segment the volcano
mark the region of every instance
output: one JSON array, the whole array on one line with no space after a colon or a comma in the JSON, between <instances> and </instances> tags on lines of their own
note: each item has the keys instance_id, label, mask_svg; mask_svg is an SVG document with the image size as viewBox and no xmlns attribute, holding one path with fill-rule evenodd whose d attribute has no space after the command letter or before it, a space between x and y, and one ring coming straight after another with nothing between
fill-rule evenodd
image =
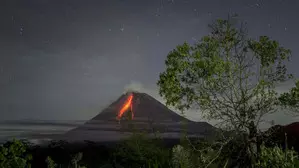
<instances>
[{"instance_id":1,"label":"volcano","mask_svg":"<svg viewBox=\"0 0 299 168\"><path fill-rule=\"evenodd\" d=\"M74 129L69 131L61 137L59 139L75 141L80 141L84 140L93 141L116 141L122 138L128 137L133 132L145 132L151 134L158 131L161 136L168 138L180 138L183 132L191 136L202 137L212 133L216 128L205 122L194 122L174 112L158 101L146 93L130 92L119 97L118 99L96 116L82 125Z\"/></svg>"}]
</instances>

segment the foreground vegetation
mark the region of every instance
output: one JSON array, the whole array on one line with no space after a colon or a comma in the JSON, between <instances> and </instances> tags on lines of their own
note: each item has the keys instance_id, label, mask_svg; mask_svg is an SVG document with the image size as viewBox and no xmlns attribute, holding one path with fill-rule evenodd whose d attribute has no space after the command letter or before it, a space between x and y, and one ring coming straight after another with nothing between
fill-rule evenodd
<instances>
[{"instance_id":1,"label":"foreground vegetation","mask_svg":"<svg viewBox=\"0 0 299 168\"><path fill-rule=\"evenodd\" d=\"M89 144L80 148L76 143L77 149L66 142L53 142L47 146L43 147L39 146L34 146L31 144L17 140L5 143L0 148L0 168L23 168L36 167L41 168L45 167L50 168L110 168L114 167L123 168L173 168L203 168L234 167L237 162L241 162L246 160L242 156L238 147L233 148L228 144L225 149L219 151L217 144L212 144L203 140L190 142L188 139L182 139L181 142L173 146L166 146L161 139L148 139L145 134L135 134L130 138L112 146L104 146L89 142ZM295 168L299 167L299 161L298 154L293 150L288 149L284 150L278 146L268 147L262 145L261 150L261 156L252 167L273 168Z\"/></svg>"}]
</instances>

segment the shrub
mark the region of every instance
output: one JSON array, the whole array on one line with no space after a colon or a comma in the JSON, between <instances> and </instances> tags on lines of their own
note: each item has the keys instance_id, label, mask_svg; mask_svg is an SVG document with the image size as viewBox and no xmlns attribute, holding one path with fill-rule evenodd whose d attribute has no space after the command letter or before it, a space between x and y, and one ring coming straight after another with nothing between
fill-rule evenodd
<instances>
[{"instance_id":1,"label":"shrub","mask_svg":"<svg viewBox=\"0 0 299 168\"><path fill-rule=\"evenodd\" d=\"M163 147L159 145L157 141L150 139L142 134L138 134L136 133L129 139L120 144L118 148L116 150L114 154L115 160L115 162L120 164L125 167L145 167L143 166L150 167L169 167L170 153L170 151Z\"/></svg>"},{"instance_id":2,"label":"shrub","mask_svg":"<svg viewBox=\"0 0 299 168\"><path fill-rule=\"evenodd\" d=\"M57 165L52 159L49 155L46 159L47 167L48 168L56 168L57 166Z\"/></svg>"},{"instance_id":3,"label":"shrub","mask_svg":"<svg viewBox=\"0 0 299 168\"><path fill-rule=\"evenodd\" d=\"M268 148L263 145L261 148L260 158L258 162L254 165L257 167L268 168L298 168L299 166L299 162L297 153L292 149L292 150L287 149L284 151L283 149L276 146L272 148Z\"/></svg>"},{"instance_id":4,"label":"shrub","mask_svg":"<svg viewBox=\"0 0 299 168\"><path fill-rule=\"evenodd\" d=\"M6 143L0 146L0 167L7 168L30 168L31 166L30 161L32 160L32 156L31 155L26 153L26 146L23 142L14 139L13 141L9 142Z\"/></svg>"},{"instance_id":5,"label":"shrub","mask_svg":"<svg viewBox=\"0 0 299 168\"><path fill-rule=\"evenodd\" d=\"M189 168L193 167L192 163L190 159L190 158L192 154L190 151L186 150L183 146L179 145L176 145L176 146L172 148L172 164L174 168Z\"/></svg>"}]
</instances>

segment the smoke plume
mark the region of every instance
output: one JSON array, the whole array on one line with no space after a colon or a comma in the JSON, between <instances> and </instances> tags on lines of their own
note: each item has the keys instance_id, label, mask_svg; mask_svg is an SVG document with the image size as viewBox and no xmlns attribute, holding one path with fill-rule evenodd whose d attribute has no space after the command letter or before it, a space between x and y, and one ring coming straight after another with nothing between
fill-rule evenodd
<instances>
[{"instance_id":1,"label":"smoke plume","mask_svg":"<svg viewBox=\"0 0 299 168\"><path fill-rule=\"evenodd\" d=\"M124 87L124 93L131 92L145 92L146 90L143 85L142 83L135 81L131 81L129 84Z\"/></svg>"}]
</instances>

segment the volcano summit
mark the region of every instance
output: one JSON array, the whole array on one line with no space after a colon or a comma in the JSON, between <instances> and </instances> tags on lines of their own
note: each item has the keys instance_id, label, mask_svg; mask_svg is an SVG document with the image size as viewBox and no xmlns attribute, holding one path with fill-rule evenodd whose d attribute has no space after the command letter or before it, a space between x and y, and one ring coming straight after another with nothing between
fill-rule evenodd
<instances>
[{"instance_id":1,"label":"volcano summit","mask_svg":"<svg viewBox=\"0 0 299 168\"><path fill-rule=\"evenodd\" d=\"M127 93L119 97L118 99L96 116L82 125L74 129L69 131L61 137L58 138L61 139L71 141L80 141L84 140L95 141L116 141L122 138L124 138L132 134L132 132L146 132L150 134L153 134L158 131L162 137L169 138L180 138L184 130L189 134L187 135L200 137L205 136L214 132L215 128L206 122L195 122L187 119L174 112L152 97L144 93L130 92L132 93Z\"/></svg>"}]
</instances>

